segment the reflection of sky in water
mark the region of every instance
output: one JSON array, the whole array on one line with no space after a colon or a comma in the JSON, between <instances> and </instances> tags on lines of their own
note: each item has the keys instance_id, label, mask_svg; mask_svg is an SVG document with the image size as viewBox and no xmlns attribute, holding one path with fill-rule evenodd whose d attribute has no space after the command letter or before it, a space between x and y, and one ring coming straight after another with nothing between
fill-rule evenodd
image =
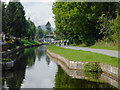
<instances>
[{"instance_id":1,"label":"reflection of sky in water","mask_svg":"<svg viewBox=\"0 0 120 90\"><path fill-rule=\"evenodd\" d=\"M50 88L54 87L55 73L56 75L57 70L57 66L54 62L50 61L49 67L46 61L46 55L44 55L43 57L42 55L40 62L37 57L35 63L31 68L27 69L26 70L25 75L25 79L23 81L21 88Z\"/></svg>"}]
</instances>

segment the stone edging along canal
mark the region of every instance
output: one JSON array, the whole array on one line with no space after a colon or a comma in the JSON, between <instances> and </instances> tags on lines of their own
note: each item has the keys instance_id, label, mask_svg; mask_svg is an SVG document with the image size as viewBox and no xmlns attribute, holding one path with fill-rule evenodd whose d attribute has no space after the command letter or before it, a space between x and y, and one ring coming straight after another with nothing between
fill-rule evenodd
<instances>
[{"instance_id":1,"label":"stone edging along canal","mask_svg":"<svg viewBox=\"0 0 120 90\"><path fill-rule=\"evenodd\" d=\"M58 54L53 53L48 50L47 51L47 52L50 56L55 58L59 60L65 64L69 69L74 70L83 70L84 69L84 65L89 62L72 61L71 61ZM115 78L120 80L120 74L118 74L120 71L120 69L117 67L102 63L98 63L100 66L103 72Z\"/></svg>"},{"instance_id":2,"label":"stone edging along canal","mask_svg":"<svg viewBox=\"0 0 120 90\"><path fill-rule=\"evenodd\" d=\"M14 53L17 53L18 51L25 49L25 48L37 47L37 46L45 45L45 44L38 44L38 45L29 45L29 46L25 46L13 50L15 50L7 51L2 53L2 57L6 57ZM47 44L46 45L47 45Z\"/></svg>"}]
</instances>

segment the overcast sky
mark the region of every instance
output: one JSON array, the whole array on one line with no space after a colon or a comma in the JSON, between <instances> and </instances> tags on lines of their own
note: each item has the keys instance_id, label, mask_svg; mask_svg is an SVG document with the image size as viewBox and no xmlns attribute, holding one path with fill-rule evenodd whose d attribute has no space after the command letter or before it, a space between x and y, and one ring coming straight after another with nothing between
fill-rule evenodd
<instances>
[{"instance_id":1,"label":"overcast sky","mask_svg":"<svg viewBox=\"0 0 120 90\"><path fill-rule=\"evenodd\" d=\"M26 13L26 16L31 18L31 19L35 24L36 26L40 25L44 25L49 21L50 22L52 27L55 27L54 20L53 16L54 16L52 12L52 4L54 3L50 2L22 2L23 5Z\"/></svg>"},{"instance_id":2,"label":"overcast sky","mask_svg":"<svg viewBox=\"0 0 120 90\"><path fill-rule=\"evenodd\" d=\"M52 5L55 0L20 0L20 1L24 7L25 12L26 12L25 16L27 17L31 17L29 18L34 22L36 26L40 25L44 25L49 21L50 22L52 27L55 28L54 20L53 16L54 16L52 12ZM10 1L8 0L3 0L8 3Z\"/></svg>"}]
</instances>

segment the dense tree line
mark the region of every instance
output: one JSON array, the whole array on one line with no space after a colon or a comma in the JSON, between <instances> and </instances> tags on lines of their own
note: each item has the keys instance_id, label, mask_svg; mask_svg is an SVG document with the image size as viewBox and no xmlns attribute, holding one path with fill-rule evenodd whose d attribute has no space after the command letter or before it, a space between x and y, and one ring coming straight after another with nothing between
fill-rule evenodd
<instances>
[{"instance_id":1,"label":"dense tree line","mask_svg":"<svg viewBox=\"0 0 120 90\"><path fill-rule=\"evenodd\" d=\"M37 40L40 39L44 37L44 30L40 27L42 26L38 26L36 29L36 38Z\"/></svg>"},{"instance_id":2,"label":"dense tree line","mask_svg":"<svg viewBox=\"0 0 120 90\"><path fill-rule=\"evenodd\" d=\"M37 32L36 27L34 23L34 22L31 21L29 17L27 21L26 19L26 34L23 36L26 36L27 39L31 39L34 40L36 33Z\"/></svg>"},{"instance_id":3,"label":"dense tree line","mask_svg":"<svg viewBox=\"0 0 120 90\"><path fill-rule=\"evenodd\" d=\"M22 38L34 40L36 32L36 28L34 23L30 20L30 18L27 20L25 16L25 13L24 8L20 2L9 2L9 4L7 5L3 2L1 2L2 6L2 30L4 33L6 35L10 37L11 36L19 38Z\"/></svg>"},{"instance_id":4,"label":"dense tree line","mask_svg":"<svg viewBox=\"0 0 120 90\"><path fill-rule=\"evenodd\" d=\"M49 21L48 21L45 26L46 30L43 30L40 25L37 27L36 28L36 33L35 37L38 41L38 39L46 38L46 35L53 34L51 29L51 25Z\"/></svg>"},{"instance_id":5,"label":"dense tree line","mask_svg":"<svg viewBox=\"0 0 120 90\"><path fill-rule=\"evenodd\" d=\"M74 42L77 44L82 44L91 45L95 43L98 39L101 39L111 37L110 40L112 39L113 41L118 39L116 35L113 34L117 34L118 29L120 29L118 20L119 22L120 14L119 7L119 3L112 2L114 3L106 2L88 2L90 3L82 2L54 2L53 5L52 10L53 8L53 12L55 15L55 19L56 31L57 37L58 35L60 39L69 39L69 40Z\"/></svg>"},{"instance_id":6,"label":"dense tree line","mask_svg":"<svg viewBox=\"0 0 120 90\"><path fill-rule=\"evenodd\" d=\"M46 24L46 29L47 29L46 31L42 30L41 26L39 25L37 28L34 23L34 22L31 21L30 18L26 19L25 14L24 8L20 2L9 2L9 4L7 5L3 2L1 2L2 8L2 33L3 31L5 35L9 37L14 36L12 37L22 38L30 40L34 40L34 39L38 40L44 37L50 33L52 32L51 29L51 25L49 21Z\"/></svg>"}]
</instances>

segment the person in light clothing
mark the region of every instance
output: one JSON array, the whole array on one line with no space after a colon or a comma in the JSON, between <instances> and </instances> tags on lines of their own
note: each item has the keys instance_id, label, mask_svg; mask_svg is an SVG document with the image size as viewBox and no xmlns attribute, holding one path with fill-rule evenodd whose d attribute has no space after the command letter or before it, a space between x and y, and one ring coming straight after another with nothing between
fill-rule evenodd
<instances>
[{"instance_id":1,"label":"person in light clothing","mask_svg":"<svg viewBox=\"0 0 120 90\"><path fill-rule=\"evenodd\" d=\"M61 39L61 46L63 42Z\"/></svg>"},{"instance_id":2,"label":"person in light clothing","mask_svg":"<svg viewBox=\"0 0 120 90\"><path fill-rule=\"evenodd\" d=\"M67 46L69 46L69 40L67 40Z\"/></svg>"}]
</instances>

